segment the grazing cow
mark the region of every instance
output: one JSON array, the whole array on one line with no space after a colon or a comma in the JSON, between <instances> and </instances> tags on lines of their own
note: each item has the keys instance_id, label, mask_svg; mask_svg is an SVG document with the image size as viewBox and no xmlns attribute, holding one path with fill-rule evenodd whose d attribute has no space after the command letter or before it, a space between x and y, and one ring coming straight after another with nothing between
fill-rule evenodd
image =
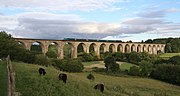
<instances>
[{"instance_id":1,"label":"grazing cow","mask_svg":"<svg viewBox=\"0 0 180 96\"><path fill-rule=\"evenodd\" d=\"M100 83L98 85L97 83L94 87L94 89L99 90L103 93L104 89L104 84Z\"/></svg>"},{"instance_id":2,"label":"grazing cow","mask_svg":"<svg viewBox=\"0 0 180 96\"><path fill-rule=\"evenodd\" d=\"M41 74L45 75L46 74L45 69L41 68L39 68L39 72L40 76Z\"/></svg>"},{"instance_id":3,"label":"grazing cow","mask_svg":"<svg viewBox=\"0 0 180 96\"><path fill-rule=\"evenodd\" d=\"M64 83L66 83L67 77L67 75L63 73L60 73L59 76L59 80L63 80Z\"/></svg>"}]
</instances>

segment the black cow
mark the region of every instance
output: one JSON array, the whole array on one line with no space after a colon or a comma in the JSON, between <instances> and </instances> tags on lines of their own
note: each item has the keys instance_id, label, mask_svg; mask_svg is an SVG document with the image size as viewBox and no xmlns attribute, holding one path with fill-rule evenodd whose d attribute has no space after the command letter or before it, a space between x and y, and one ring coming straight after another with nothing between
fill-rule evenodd
<instances>
[{"instance_id":1,"label":"black cow","mask_svg":"<svg viewBox=\"0 0 180 96\"><path fill-rule=\"evenodd\" d=\"M98 85L97 83L94 87L94 89L99 90L103 93L104 89L104 84L100 83Z\"/></svg>"},{"instance_id":2,"label":"black cow","mask_svg":"<svg viewBox=\"0 0 180 96\"><path fill-rule=\"evenodd\" d=\"M45 69L41 68L39 68L39 72L40 76L41 74L45 75L46 74Z\"/></svg>"},{"instance_id":3,"label":"black cow","mask_svg":"<svg viewBox=\"0 0 180 96\"><path fill-rule=\"evenodd\" d=\"M67 77L67 75L63 73L60 73L59 76L59 80L63 80L64 83L66 83Z\"/></svg>"}]
</instances>

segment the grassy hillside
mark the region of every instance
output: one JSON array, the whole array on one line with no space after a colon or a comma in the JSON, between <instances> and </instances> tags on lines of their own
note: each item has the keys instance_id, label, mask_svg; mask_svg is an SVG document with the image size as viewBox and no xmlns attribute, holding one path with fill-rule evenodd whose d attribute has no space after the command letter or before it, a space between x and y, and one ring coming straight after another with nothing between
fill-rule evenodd
<instances>
[{"instance_id":1,"label":"grassy hillside","mask_svg":"<svg viewBox=\"0 0 180 96\"><path fill-rule=\"evenodd\" d=\"M180 53L165 53L161 54L158 56L164 59L169 59L171 57L178 55L180 55Z\"/></svg>"},{"instance_id":2,"label":"grassy hillside","mask_svg":"<svg viewBox=\"0 0 180 96\"><path fill-rule=\"evenodd\" d=\"M51 67L44 67L47 73L48 74L44 76L40 76L38 73L38 69L42 66L28 64L20 63L13 63L16 73L16 86L18 91L21 92L22 96L165 96L166 93L166 96L180 96L180 87L169 84L159 81L146 78L128 77L116 77L98 74L96 73L92 73L95 77L95 81L89 81L86 77L88 73L82 72L84 73L67 73L68 77L67 84L65 84L61 81L58 80L58 74L61 72ZM93 89L94 85L98 82L101 82L105 84L105 90L103 94L100 92Z\"/></svg>"},{"instance_id":3,"label":"grassy hillside","mask_svg":"<svg viewBox=\"0 0 180 96\"><path fill-rule=\"evenodd\" d=\"M7 70L5 62L0 61L0 96L7 96Z\"/></svg>"}]
</instances>

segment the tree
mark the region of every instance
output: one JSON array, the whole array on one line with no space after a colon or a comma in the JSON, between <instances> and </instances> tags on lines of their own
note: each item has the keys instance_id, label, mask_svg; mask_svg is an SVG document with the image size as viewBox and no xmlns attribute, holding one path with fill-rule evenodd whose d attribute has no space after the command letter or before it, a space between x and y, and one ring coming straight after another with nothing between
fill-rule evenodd
<instances>
[{"instance_id":1,"label":"tree","mask_svg":"<svg viewBox=\"0 0 180 96\"><path fill-rule=\"evenodd\" d=\"M120 68L119 69L119 64L116 63L115 58L111 56L107 56L104 61L107 73L108 72L119 72Z\"/></svg>"},{"instance_id":2,"label":"tree","mask_svg":"<svg viewBox=\"0 0 180 96\"><path fill-rule=\"evenodd\" d=\"M170 62L175 65L180 65L180 56L178 55L176 56L174 56L169 59L169 63Z\"/></svg>"},{"instance_id":3,"label":"tree","mask_svg":"<svg viewBox=\"0 0 180 96\"><path fill-rule=\"evenodd\" d=\"M167 43L165 47L165 52L167 53L171 53L172 51L171 44L169 43Z\"/></svg>"},{"instance_id":4,"label":"tree","mask_svg":"<svg viewBox=\"0 0 180 96\"><path fill-rule=\"evenodd\" d=\"M140 72L141 76L149 76L153 69L153 64L150 62L144 60L140 62Z\"/></svg>"},{"instance_id":5,"label":"tree","mask_svg":"<svg viewBox=\"0 0 180 96\"><path fill-rule=\"evenodd\" d=\"M33 63L35 59L35 54L30 52L30 51L27 50L22 47L22 45L18 44L19 43L15 41L13 37L9 34L8 35L5 31L1 31L3 32L0 32L0 58L6 58L9 54L12 60L14 60L21 61L29 63Z\"/></svg>"},{"instance_id":6,"label":"tree","mask_svg":"<svg viewBox=\"0 0 180 96\"><path fill-rule=\"evenodd\" d=\"M135 66L131 66L133 67L130 67L129 74L128 72L129 75L138 76L139 74L139 67Z\"/></svg>"},{"instance_id":7,"label":"tree","mask_svg":"<svg viewBox=\"0 0 180 96\"><path fill-rule=\"evenodd\" d=\"M49 59L45 56L41 54L37 55L36 56L35 63L39 65L45 66L49 66L51 64Z\"/></svg>"},{"instance_id":8,"label":"tree","mask_svg":"<svg viewBox=\"0 0 180 96\"><path fill-rule=\"evenodd\" d=\"M149 39L144 42L146 43L153 43L153 40L151 39Z\"/></svg>"},{"instance_id":9,"label":"tree","mask_svg":"<svg viewBox=\"0 0 180 96\"><path fill-rule=\"evenodd\" d=\"M141 60L140 53L136 52L132 52L129 54L129 58L128 59L130 60L127 60L131 63L138 64Z\"/></svg>"}]
</instances>

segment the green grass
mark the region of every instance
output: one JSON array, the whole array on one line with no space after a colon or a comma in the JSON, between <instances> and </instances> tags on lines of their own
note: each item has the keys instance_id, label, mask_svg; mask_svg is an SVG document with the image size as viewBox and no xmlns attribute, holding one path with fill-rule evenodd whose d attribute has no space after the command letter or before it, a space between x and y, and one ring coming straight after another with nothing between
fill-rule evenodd
<instances>
[{"instance_id":1,"label":"green grass","mask_svg":"<svg viewBox=\"0 0 180 96\"><path fill-rule=\"evenodd\" d=\"M138 66L131 63L125 62L121 62L121 66L120 67L121 71L129 70L131 66L132 67L133 66Z\"/></svg>"},{"instance_id":2,"label":"green grass","mask_svg":"<svg viewBox=\"0 0 180 96\"><path fill-rule=\"evenodd\" d=\"M180 55L180 53L163 53L165 54L160 54L159 57L165 59L169 59L171 57L178 55Z\"/></svg>"},{"instance_id":3,"label":"green grass","mask_svg":"<svg viewBox=\"0 0 180 96\"><path fill-rule=\"evenodd\" d=\"M6 63L1 61L0 62L0 96L7 96L7 72Z\"/></svg>"},{"instance_id":4,"label":"green grass","mask_svg":"<svg viewBox=\"0 0 180 96\"><path fill-rule=\"evenodd\" d=\"M156 96L164 96L165 93L166 95L167 96L180 96L180 87L155 80L146 78L128 77L121 77L109 76L95 73L91 73L95 76L95 81L90 81L85 77L89 74L85 72L81 73L67 73L68 77L67 84L65 84L61 81L58 80L58 74L62 72L57 70L52 67L44 67L47 73L45 76L39 76L38 71L39 67L43 67L41 66L36 65L21 63L13 63L13 67L15 68L16 74L16 88L22 95L20 96ZM99 82L103 82L105 86L105 90L103 94L100 92L93 89L94 85Z\"/></svg>"},{"instance_id":5,"label":"green grass","mask_svg":"<svg viewBox=\"0 0 180 96\"><path fill-rule=\"evenodd\" d=\"M100 61L92 61L90 62L83 62L81 63L85 66L87 66L100 63Z\"/></svg>"}]
</instances>

